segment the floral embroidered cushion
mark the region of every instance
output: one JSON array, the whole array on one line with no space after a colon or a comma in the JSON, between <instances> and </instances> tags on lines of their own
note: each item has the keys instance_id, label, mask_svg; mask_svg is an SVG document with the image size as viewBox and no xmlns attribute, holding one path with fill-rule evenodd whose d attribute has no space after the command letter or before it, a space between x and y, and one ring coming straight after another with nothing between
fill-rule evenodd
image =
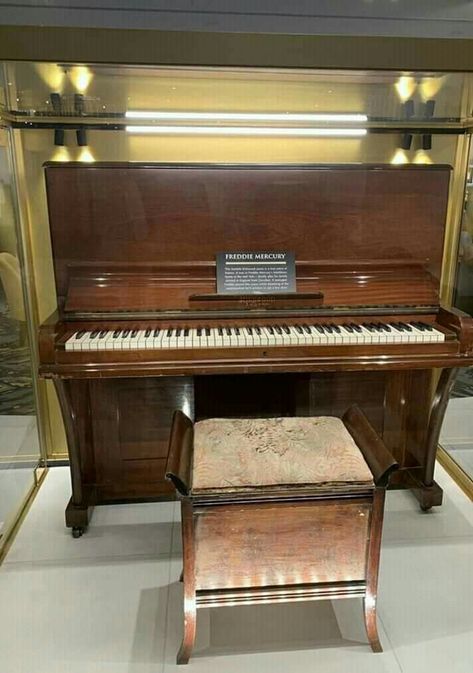
<instances>
[{"instance_id":1,"label":"floral embroidered cushion","mask_svg":"<svg viewBox=\"0 0 473 673\"><path fill-rule=\"evenodd\" d=\"M373 485L372 475L358 447L340 419L335 417L287 417L262 419L211 419L197 422L194 427L193 492L204 490L244 489L258 486L305 485L362 484Z\"/></svg>"}]
</instances>

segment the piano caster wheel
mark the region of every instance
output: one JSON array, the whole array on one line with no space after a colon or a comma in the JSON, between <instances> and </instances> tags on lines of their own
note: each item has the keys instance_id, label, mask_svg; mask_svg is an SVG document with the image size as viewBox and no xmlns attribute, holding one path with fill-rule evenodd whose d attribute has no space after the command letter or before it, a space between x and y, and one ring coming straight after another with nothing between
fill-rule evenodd
<instances>
[{"instance_id":1,"label":"piano caster wheel","mask_svg":"<svg viewBox=\"0 0 473 673\"><path fill-rule=\"evenodd\" d=\"M429 512L432 508L432 506L430 505L420 505L420 508L422 512Z\"/></svg>"},{"instance_id":2,"label":"piano caster wheel","mask_svg":"<svg viewBox=\"0 0 473 673\"><path fill-rule=\"evenodd\" d=\"M82 536L84 532L84 528L80 527L73 527L72 530L72 537L76 539L81 537Z\"/></svg>"}]
</instances>

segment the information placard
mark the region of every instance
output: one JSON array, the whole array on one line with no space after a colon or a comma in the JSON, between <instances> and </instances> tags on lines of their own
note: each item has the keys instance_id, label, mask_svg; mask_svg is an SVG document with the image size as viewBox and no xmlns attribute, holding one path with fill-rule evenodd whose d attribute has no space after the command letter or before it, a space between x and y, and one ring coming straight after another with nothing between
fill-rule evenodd
<instances>
[{"instance_id":1,"label":"information placard","mask_svg":"<svg viewBox=\"0 0 473 673\"><path fill-rule=\"evenodd\" d=\"M218 253L216 257L217 265L217 293L222 294L268 294L296 292L295 256L293 252L275 251L238 251Z\"/></svg>"}]
</instances>

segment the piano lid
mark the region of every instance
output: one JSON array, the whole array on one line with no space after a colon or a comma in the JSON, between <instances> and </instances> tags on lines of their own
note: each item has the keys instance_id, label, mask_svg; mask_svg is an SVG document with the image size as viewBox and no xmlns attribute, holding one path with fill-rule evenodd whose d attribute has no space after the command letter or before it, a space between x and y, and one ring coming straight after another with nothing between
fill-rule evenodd
<instances>
[{"instance_id":1,"label":"piano lid","mask_svg":"<svg viewBox=\"0 0 473 673\"><path fill-rule=\"evenodd\" d=\"M215 293L215 253L240 250L289 250L297 257L297 292L324 294L323 305L354 306L379 304L434 305L438 302L450 169L447 165L219 165L112 163L48 163L45 168L51 235L59 309L78 312L188 310L194 305L189 297Z\"/></svg>"}]
</instances>

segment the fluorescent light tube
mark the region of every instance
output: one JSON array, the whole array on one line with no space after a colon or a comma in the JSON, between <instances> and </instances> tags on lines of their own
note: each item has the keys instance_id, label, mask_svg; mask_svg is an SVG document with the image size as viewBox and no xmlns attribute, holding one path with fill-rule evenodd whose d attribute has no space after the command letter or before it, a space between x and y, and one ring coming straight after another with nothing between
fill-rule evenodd
<instances>
[{"instance_id":1,"label":"fluorescent light tube","mask_svg":"<svg viewBox=\"0 0 473 673\"><path fill-rule=\"evenodd\" d=\"M246 127L224 126L154 126L128 125L125 130L130 133L141 134L161 134L192 135L196 134L203 135L235 135L282 136L299 136L338 137L361 137L367 134L367 130L362 128L308 128L296 127L292 128L282 127Z\"/></svg>"},{"instance_id":2,"label":"fluorescent light tube","mask_svg":"<svg viewBox=\"0 0 473 673\"><path fill-rule=\"evenodd\" d=\"M125 112L125 117L131 119L197 121L213 121L217 120L226 121L296 121L319 122L366 122L368 116L364 114L346 113L259 113L197 112L175 111L132 111Z\"/></svg>"}]
</instances>

